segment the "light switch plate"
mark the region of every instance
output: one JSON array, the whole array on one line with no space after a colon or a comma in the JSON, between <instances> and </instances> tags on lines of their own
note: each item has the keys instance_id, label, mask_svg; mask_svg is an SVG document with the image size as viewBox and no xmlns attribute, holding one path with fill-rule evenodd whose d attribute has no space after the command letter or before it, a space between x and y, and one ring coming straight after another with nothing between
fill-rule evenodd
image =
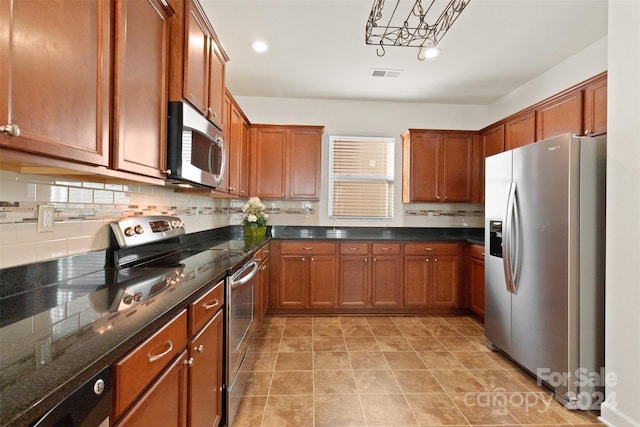
<instances>
[{"instance_id":1,"label":"light switch plate","mask_svg":"<svg viewBox=\"0 0 640 427\"><path fill-rule=\"evenodd\" d=\"M39 205L38 210L38 225L37 229L38 233L49 232L53 232L54 228L54 206L48 205Z\"/></svg>"}]
</instances>

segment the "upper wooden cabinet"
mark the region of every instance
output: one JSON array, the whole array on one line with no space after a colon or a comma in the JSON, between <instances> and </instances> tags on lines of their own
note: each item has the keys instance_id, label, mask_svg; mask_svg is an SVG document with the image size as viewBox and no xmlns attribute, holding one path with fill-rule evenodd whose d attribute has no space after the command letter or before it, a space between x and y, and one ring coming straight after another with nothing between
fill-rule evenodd
<instances>
[{"instance_id":1,"label":"upper wooden cabinet","mask_svg":"<svg viewBox=\"0 0 640 427\"><path fill-rule=\"evenodd\" d=\"M583 98L583 94L581 90L576 90L564 95L552 99L538 106L535 111L536 117L536 141L539 141L566 133L577 134L582 134Z\"/></svg>"},{"instance_id":2,"label":"upper wooden cabinet","mask_svg":"<svg viewBox=\"0 0 640 427\"><path fill-rule=\"evenodd\" d=\"M251 195L266 198L315 200L319 198L320 191L322 126L291 126L269 125L251 125L250 145Z\"/></svg>"},{"instance_id":3,"label":"upper wooden cabinet","mask_svg":"<svg viewBox=\"0 0 640 427\"><path fill-rule=\"evenodd\" d=\"M231 194L244 197L248 196L249 191L248 187L249 159L249 124L248 120L229 92L225 90L224 104L224 111L225 115L224 126L224 131L227 153L227 163L226 174L228 174L228 187L227 191Z\"/></svg>"},{"instance_id":4,"label":"upper wooden cabinet","mask_svg":"<svg viewBox=\"0 0 640 427\"><path fill-rule=\"evenodd\" d=\"M536 141L536 118L535 111L530 111L523 114L520 114L508 119L505 124L505 149L509 150L523 146L532 143Z\"/></svg>"},{"instance_id":5,"label":"upper wooden cabinet","mask_svg":"<svg viewBox=\"0 0 640 427\"><path fill-rule=\"evenodd\" d=\"M607 133L607 75L602 75L593 81L584 88L584 107L583 111L584 117L582 134L590 136L602 135Z\"/></svg>"},{"instance_id":6,"label":"upper wooden cabinet","mask_svg":"<svg viewBox=\"0 0 640 427\"><path fill-rule=\"evenodd\" d=\"M110 91L111 69L112 11L111 2L107 0L77 2L55 1L34 2L30 1L0 1L0 118L0 125L12 124L20 128L19 137L0 132L0 146L93 165L109 166Z\"/></svg>"},{"instance_id":7,"label":"upper wooden cabinet","mask_svg":"<svg viewBox=\"0 0 640 427\"><path fill-rule=\"evenodd\" d=\"M120 0L115 3L115 21L116 25L114 77L114 125L112 159L112 168L162 178L166 165L166 158L169 46L169 19L174 11L159 0Z\"/></svg>"},{"instance_id":8,"label":"upper wooden cabinet","mask_svg":"<svg viewBox=\"0 0 640 427\"><path fill-rule=\"evenodd\" d=\"M472 185L473 165L472 158L473 142L478 132L422 130L409 129L402 134L403 140L403 203L416 202L471 202L472 196Z\"/></svg>"},{"instance_id":9,"label":"upper wooden cabinet","mask_svg":"<svg viewBox=\"0 0 640 427\"><path fill-rule=\"evenodd\" d=\"M176 11L176 18L171 21L171 80L169 96L171 100L186 100L190 103L219 128L223 129L224 85L224 76L225 64L228 59L219 42L200 4L195 0L170 0L170 4Z\"/></svg>"}]
</instances>

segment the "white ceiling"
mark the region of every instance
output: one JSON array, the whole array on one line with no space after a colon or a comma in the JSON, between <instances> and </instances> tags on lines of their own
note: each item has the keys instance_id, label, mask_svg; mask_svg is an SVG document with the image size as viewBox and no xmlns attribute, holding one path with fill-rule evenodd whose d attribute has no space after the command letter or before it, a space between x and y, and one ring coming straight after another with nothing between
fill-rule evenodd
<instances>
[{"instance_id":1,"label":"white ceiling","mask_svg":"<svg viewBox=\"0 0 640 427\"><path fill-rule=\"evenodd\" d=\"M558 63L607 35L607 0L472 0L439 44L441 55L433 60L418 61L416 48L387 47L384 57L377 56L376 47L365 44L365 26L374 0L200 0L230 59L227 65L226 83L234 96L302 98L467 104L489 104ZM370 77L374 68L403 70L399 78ZM261 54L253 51L251 45L258 38L269 44L268 51ZM401 7L410 7L414 0L400 0ZM386 0L386 7L393 7L397 0Z\"/></svg>"}]
</instances>

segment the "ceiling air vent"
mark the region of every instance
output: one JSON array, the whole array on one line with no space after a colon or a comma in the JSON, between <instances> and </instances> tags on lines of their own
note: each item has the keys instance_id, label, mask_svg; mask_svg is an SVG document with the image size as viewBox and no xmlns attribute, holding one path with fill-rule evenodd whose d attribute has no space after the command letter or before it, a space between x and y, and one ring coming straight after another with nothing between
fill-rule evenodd
<instances>
[{"instance_id":1,"label":"ceiling air vent","mask_svg":"<svg viewBox=\"0 0 640 427\"><path fill-rule=\"evenodd\" d=\"M400 76L403 70L385 69L372 69L371 76L372 77L377 77L396 78Z\"/></svg>"}]
</instances>

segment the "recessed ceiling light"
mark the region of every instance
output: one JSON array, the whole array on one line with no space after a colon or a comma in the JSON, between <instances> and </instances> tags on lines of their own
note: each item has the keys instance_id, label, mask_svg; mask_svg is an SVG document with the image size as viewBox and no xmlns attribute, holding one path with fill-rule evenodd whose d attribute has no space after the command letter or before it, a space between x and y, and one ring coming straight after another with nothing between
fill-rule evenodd
<instances>
[{"instance_id":1,"label":"recessed ceiling light","mask_svg":"<svg viewBox=\"0 0 640 427\"><path fill-rule=\"evenodd\" d=\"M440 51L441 50L435 47L426 47L428 48L421 49L418 56L420 60L421 59L430 58L434 58L439 55Z\"/></svg>"},{"instance_id":2,"label":"recessed ceiling light","mask_svg":"<svg viewBox=\"0 0 640 427\"><path fill-rule=\"evenodd\" d=\"M268 47L266 43L262 41L255 41L252 46L253 49L257 52L266 52L268 49Z\"/></svg>"}]
</instances>

